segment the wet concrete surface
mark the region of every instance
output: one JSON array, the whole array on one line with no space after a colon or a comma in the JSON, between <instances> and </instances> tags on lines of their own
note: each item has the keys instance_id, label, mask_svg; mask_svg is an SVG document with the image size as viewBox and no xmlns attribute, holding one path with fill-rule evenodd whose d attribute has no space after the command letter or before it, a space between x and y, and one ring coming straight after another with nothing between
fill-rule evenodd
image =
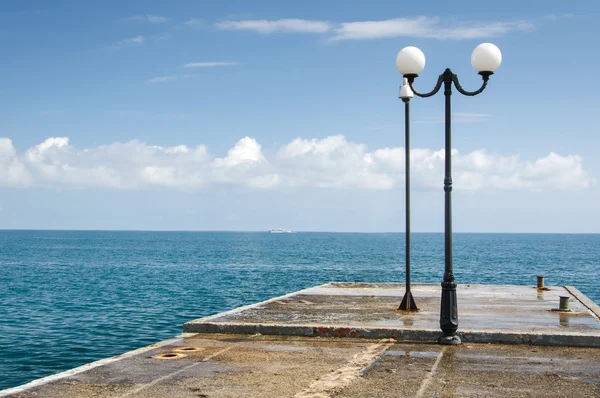
<instances>
[{"instance_id":1,"label":"wet concrete surface","mask_svg":"<svg viewBox=\"0 0 600 398\"><path fill-rule=\"evenodd\" d=\"M412 291L420 311L416 313L396 311L404 292L403 286L398 284L339 284L332 283L255 305L247 308L185 323L184 330L188 332L242 332L247 333L316 335L326 327L339 329L325 334L345 335L343 329L349 330L358 337L387 337L402 338L403 334L412 340L432 340L439 327L440 285L414 285ZM512 343L518 341L557 345L576 345L577 338L585 346L600 346L600 323L597 316L564 287L552 287L541 291L530 286L489 285L458 285L459 331L474 342L489 342ZM560 296L571 296L570 312L552 311L558 308Z\"/></svg>"},{"instance_id":2,"label":"wet concrete surface","mask_svg":"<svg viewBox=\"0 0 600 398\"><path fill-rule=\"evenodd\" d=\"M368 341L333 339L328 340L305 338L240 335L196 335L165 346L149 350L136 356L115 361L82 373L70 376L9 396L18 397L201 397L281 397L306 388L315 380L337 368L374 342ZM173 352L174 348L182 346L202 348L201 350L188 353L186 357L178 359L155 359L156 354Z\"/></svg>"},{"instance_id":3,"label":"wet concrete surface","mask_svg":"<svg viewBox=\"0 0 600 398\"><path fill-rule=\"evenodd\" d=\"M256 397L480 397L600 397L600 349L479 344L464 344L460 346L444 346L421 343L403 343L385 340L273 336L197 334L158 348L151 348L132 357L117 359L91 370L57 379L42 385L8 395L15 398L54 397ZM159 353L172 353L176 347L196 347L201 349L179 359L153 359Z\"/></svg>"},{"instance_id":4,"label":"wet concrete surface","mask_svg":"<svg viewBox=\"0 0 600 398\"><path fill-rule=\"evenodd\" d=\"M185 333L180 337L87 365L13 389L0 391L0 395L20 398L91 397L280 397L310 398L331 397L600 397L600 310L574 288L551 287L546 292L525 286L460 285L458 291L460 327L464 344L457 346L441 346L433 342L439 334L439 285L417 285L412 289L420 310L417 314L396 311L404 292L403 286L395 284L328 284L187 323L184 330L205 333ZM571 295L571 313L555 312L561 295ZM240 330L254 331L246 333L233 333ZM512 344L490 344L504 341ZM269 332L256 335L257 330Z\"/></svg>"},{"instance_id":5,"label":"wet concrete surface","mask_svg":"<svg viewBox=\"0 0 600 398\"><path fill-rule=\"evenodd\" d=\"M433 346L399 344L391 349L402 351L405 355L385 355L371 371L340 393L338 397L528 397L600 397L600 350L580 348L534 347L480 344L441 347ZM419 355L419 350L431 350L420 352L436 354L436 357Z\"/></svg>"}]
</instances>

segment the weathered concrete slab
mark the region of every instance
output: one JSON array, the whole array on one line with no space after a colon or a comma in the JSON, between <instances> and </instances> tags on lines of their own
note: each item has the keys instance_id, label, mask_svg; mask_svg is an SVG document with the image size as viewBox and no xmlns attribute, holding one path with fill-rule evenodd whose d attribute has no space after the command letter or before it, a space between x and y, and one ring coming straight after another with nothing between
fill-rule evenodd
<instances>
[{"instance_id":1,"label":"weathered concrete slab","mask_svg":"<svg viewBox=\"0 0 600 398\"><path fill-rule=\"evenodd\" d=\"M439 397L483 396L490 397L581 397L600 396L600 349L582 347L600 347L600 309L574 287L551 287L544 291L525 286L460 285L458 290L460 327L463 344L459 346L441 346L432 342L439 336L438 324L440 287L436 285L415 285L413 291L421 312L409 313L396 311L405 291L400 284L362 284L330 283L187 323L184 328L186 332L182 337L162 342L112 358L106 359L12 389L0 391L0 396L25 398L36 397L294 397L396 397L400 396ZM555 312L562 294L572 297L571 312Z\"/></svg>"},{"instance_id":2,"label":"weathered concrete slab","mask_svg":"<svg viewBox=\"0 0 600 398\"><path fill-rule=\"evenodd\" d=\"M343 390L337 397L353 398L368 397L569 397L589 397L600 396L600 350L596 349L469 344L442 348L434 345L408 344L397 344L387 351L372 370Z\"/></svg>"},{"instance_id":3,"label":"weathered concrete slab","mask_svg":"<svg viewBox=\"0 0 600 398\"><path fill-rule=\"evenodd\" d=\"M290 396L291 392L303 391L319 378L339 368L354 357L379 342L366 340L323 339L242 335L194 335L149 348L144 351L107 361L99 366L77 373L72 371L49 380L44 384L5 391L11 397L205 397L275 397ZM186 357L171 359L159 359L155 357L162 354L182 354L181 347L196 348L196 351L183 351Z\"/></svg>"},{"instance_id":4,"label":"weathered concrete slab","mask_svg":"<svg viewBox=\"0 0 600 398\"><path fill-rule=\"evenodd\" d=\"M404 286L399 284L331 283L216 315L189 322L184 325L184 332L219 333L255 333L277 335L390 338L408 341L434 341L439 335L440 285L413 285L413 294L420 309L416 314L396 311L404 292ZM541 290L526 286L498 285L458 285L460 334L464 342L600 347L600 321L590 300L573 288L553 287ZM558 308L560 296L571 296L571 312L553 311Z\"/></svg>"},{"instance_id":5,"label":"weathered concrete slab","mask_svg":"<svg viewBox=\"0 0 600 398\"><path fill-rule=\"evenodd\" d=\"M197 334L174 340L110 360L79 372L69 372L33 386L3 391L0 395L18 398L107 397L211 397L298 397L451 397L474 396L497 397L591 397L600 395L600 349L467 344L450 347L427 343L398 343L388 340L240 335ZM180 354L182 347L197 349L184 352L186 356L178 359L156 359L159 354Z\"/></svg>"}]
</instances>

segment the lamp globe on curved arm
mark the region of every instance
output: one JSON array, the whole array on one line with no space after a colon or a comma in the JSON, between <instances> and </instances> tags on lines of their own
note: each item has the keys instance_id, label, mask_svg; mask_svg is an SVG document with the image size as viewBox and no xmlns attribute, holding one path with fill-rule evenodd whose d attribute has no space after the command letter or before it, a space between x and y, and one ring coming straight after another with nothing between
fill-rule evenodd
<instances>
[{"instance_id":1,"label":"lamp globe on curved arm","mask_svg":"<svg viewBox=\"0 0 600 398\"><path fill-rule=\"evenodd\" d=\"M396 58L396 66L399 72L406 77L416 77L421 73L425 66L426 61L423 52L419 48L412 46L408 46L399 51Z\"/></svg>"},{"instance_id":2,"label":"lamp globe on curved arm","mask_svg":"<svg viewBox=\"0 0 600 398\"><path fill-rule=\"evenodd\" d=\"M482 43L473 50L471 57L471 63L474 69L481 75L485 74L489 76L495 72L501 64L502 60L502 54L498 47L490 43Z\"/></svg>"}]
</instances>

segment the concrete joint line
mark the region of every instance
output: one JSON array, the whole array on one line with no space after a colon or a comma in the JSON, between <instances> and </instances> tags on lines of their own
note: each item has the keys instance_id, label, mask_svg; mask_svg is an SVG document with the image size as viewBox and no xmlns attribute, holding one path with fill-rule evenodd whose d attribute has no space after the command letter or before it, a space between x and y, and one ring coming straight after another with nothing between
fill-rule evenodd
<instances>
[{"instance_id":1,"label":"concrete joint line","mask_svg":"<svg viewBox=\"0 0 600 398\"><path fill-rule=\"evenodd\" d=\"M129 397L162 382L187 370L199 365L212 359L222 354L247 342L247 340L240 342L236 343L214 353L204 358L200 362L196 362L178 370L152 381L152 382L138 386L137 388L122 395L119 397ZM255 337L260 335L254 335L249 338Z\"/></svg>"},{"instance_id":2,"label":"concrete joint line","mask_svg":"<svg viewBox=\"0 0 600 398\"><path fill-rule=\"evenodd\" d=\"M432 367L430 371L423 381L422 382L420 387L416 395L416 398L421 398L425 392L432 379L443 356L446 347L443 347Z\"/></svg>"},{"instance_id":3,"label":"concrete joint line","mask_svg":"<svg viewBox=\"0 0 600 398\"><path fill-rule=\"evenodd\" d=\"M368 369L375 364L382 354L395 343L395 339L384 339L376 344L371 345L362 351L353 356L345 365L329 374L322 377L313 383L305 390L296 394L293 398L328 398L360 377L365 374Z\"/></svg>"}]
</instances>

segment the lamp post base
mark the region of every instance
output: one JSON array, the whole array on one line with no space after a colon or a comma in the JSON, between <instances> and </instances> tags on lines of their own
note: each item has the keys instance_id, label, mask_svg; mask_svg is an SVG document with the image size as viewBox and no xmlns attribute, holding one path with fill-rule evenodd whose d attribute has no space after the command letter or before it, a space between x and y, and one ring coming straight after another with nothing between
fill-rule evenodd
<instances>
[{"instance_id":1,"label":"lamp post base","mask_svg":"<svg viewBox=\"0 0 600 398\"><path fill-rule=\"evenodd\" d=\"M458 335L453 335L451 336L442 336L438 339L438 343L441 345L459 345L463 343Z\"/></svg>"},{"instance_id":2,"label":"lamp post base","mask_svg":"<svg viewBox=\"0 0 600 398\"><path fill-rule=\"evenodd\" d=\"M414 312L418 311L418 308L410 291L407 291L405 294L398 310L406 311L410 311Z\"/></svg>"}]
</instances>

